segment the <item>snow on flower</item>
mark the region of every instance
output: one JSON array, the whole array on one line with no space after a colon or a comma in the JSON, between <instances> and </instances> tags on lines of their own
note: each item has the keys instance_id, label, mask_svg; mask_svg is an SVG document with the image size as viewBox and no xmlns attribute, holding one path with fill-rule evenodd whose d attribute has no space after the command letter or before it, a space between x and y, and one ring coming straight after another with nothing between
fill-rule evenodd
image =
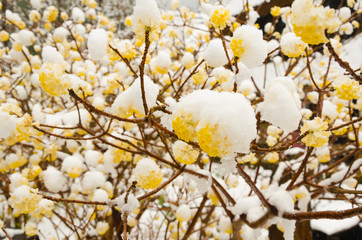
<instances>
[{"instance_id":1,"label":"snow on flower","mask_svg":"<svg viewBox=\"0 0 362 240\"><path fill-rule=\"evenodd\" d=\"M176 215L177 220L181 222L186 222L190 220L191 216L191 211L188 205L184 204L181 205L177 208Z\"/></svg>"},{"instance_id":2,"label":"snow on flower","mask_svg":"<svg viewBox=\"0 0 362 240\"><path fill-rule=\"evenodd\" d=\"M6 112L1 111L0 114L0 122L2 123L1 126L2 126L0 130L0 138L4 138L5 139L9 137L16 128L17 125L16 124L17 119L16 116L12 115L11 115Z\"/></svg>"},{"instance_id":3,"label":"snow on flower","mask_svg":"<svg viewBox=\"0 0 362 240\"><path fill-rule=\"evenodd\" d=\"M306 48L307 44L302 41L300 37L298 37L293 33L288 33L282 36L280 44L281 50L283 53L284 54L289 57L298 57L302 54L303 54Z\"/></svg>"},{"instance_id":4,"label":"snow on flower","mask_svg":"<svg viewBox=\"0 0 362 240\"><path fill-rule=\"evenodd\" d=\"M123 92L117 97L112 105L112 113L118 116L122 117L127 118L134 114L138 117L144 116L145 113L144 110L140 82L140 78L137 78L132 85ZM144 76L145 96L147 104L149 108L156 106L157 96L159 92L159 86L153 82L148 76Z\"/></svg>"},{"instance_id":5,"label":"snow on flower","mask_svg":"<svg viewBox=\"0 0 362 240\"><path fill-rule=\"evenodd\" d=\"M297 36L301 37L304 42L310 44L317 44L324 43L328 41L327 37L325 35L325 31L332 33L338 30L340 23L339 19L335 17L335 13L334 9L326 8L322 6L317 7L314 5L312 0L297 0L293 2L291 10L291 22L293 26L293 30Z\"/></svg>"},{"instance_id":6,"label":"snow on flower","mask_svg":"<svg viewBox=\"0 0 362 240\"><path fill-rule=\"evenodd\" d=\"M263 35L262 31L253 26L242 25L244 26L239 27L235 30L231 39L230 45L231 49L235 56L239 58L241 62L243 62L248 68L256 67L262 64L267 56L267 42L263 39Z\"/></svg>"},{"instance_id":7,"label":"snow on flower","mask_svg":"<svg viewBox=\"0 0 362 240\"><path fill-rule=\"evenodd\" d=\"M322 146L329 141L329 136L332 134L328 131L326 131L328 128L328 124L327 122L323 122L321 118L317 117L312 120L305 121L304 125L301 128L301 132L302 134L306 132L308 132L308 134L302 140L302 142L306 144L308 146L316 147L320 147Z\"/></svg>"},{"instance_id":8,"label":"snow on flower","mask_svg":"<svg viewBox=\"0 0 362 240\"><path fill-rule=\"evenodd\" d=\"M221 39L217 38L210 41L207 48L203 54L204 59L205 59L209 66L214 67L219 67L224 66L228 62L227 58Z\"/></svg>"},{"instance_id":9,"label":"snow on flower","mask_svg":"<svg viewBox=\"0 0 362 240\"><path fill-rule=\"evenodd\" d=\"M223 92L220 93L207 90L198 90L180 99L180 102L176 104L175 110L172 115L172 126L179 138L185 141L193 141L197 140L202 150L212 156L216 156L223 157L238 152L249 152L249 147L250 143L256 136L256 121L254 111L250 104L243 95L235 93Z\"/></svg>"},{"instance_id":10,"label":"snow on flower","mask_svg":"<svg viewBox=\"0 0 362 240\"><path fill-rule=\"evenodd\" d=\"M299 125L301 118L301 114L299 108L296 103L292 95L285 85L278 81L273 82L267 89L264 96L264 101L259 105L257 109L261 114L261 119L269 122L279 127L287 133L291 132L297 129Z\"/></svg>"},{"instance_id":11,"label":"snow on flower","mask_svg":"<svg viewBox=\"0 0 362 240\"><path fill-rule=\"evenodd\" d=\"M135 33L138 39L144 40L145 32L150 30L151 36L150 35L151 41L156 38L155 33L158 29L162 19L160 11L155 0L136 0L136 4L134 8L133 14L131 19L133 32Z\"/></svg>"},{"instance_id":12,"label":"snow on flower","mask_svg":"<svg viewBox=\"0 0 362 240\"><path fill-rule=\"evenodd\" d=\"M195 162L196 161L199 154L199 153L197 150L193 149L193 147L186 143L182 141L176 141L172 146L172 151L177 161L178 161L181 163L187 164L191 164Z\"/></svg>"},{"instance_id":13,"label":"snow on flower","mask_svg":"<svg viewBox=\"0 0 362 240\"><path fill-rule=\"evenodd\" d=\"M45 187L50 191L56 193L65 190L66 186L66 179L61 172L54 167L50 166L46 169L46 170L42 172L42 174L44 182Z\"/></svg>"},{"instance_id":14,"label":"snow on flower","mask_svg":"<svg viewBox=\"0 0 362 240\"><path fill-rule=\"evenodd\" d=\"M88 48L89 52L90 58L94 60L99 60L106 56L107 55L108 39L107 32L103 29L95 29L90 32L87 43Z\"/></svg>"},{"instance_id":15,"label":"snow on flower","mask_svg":"<svg viewBox=\"0 0 362 240\"><path fill-rule=\"evenodd\" d=\"M25 214L33 211L37 208L38 204L42 198L40 195L38 195L36 190L31 188L25 184L14 189L13 193L11 194L10 203L11 207L15 210L20 213L25 213Z\"/></svg>"},{"instance_id":16,"label":"snow on flower","mask_svg":"<svg viewBox=\"0 0 362 240\"><path fill-rule=\"evenodd\" d=\"M139 186L145 189L153 189L157 187L161 182L163 177L161 170L157 164L152 160L148 158L142 158L137 164L133 171L133 175L135 180Z\"/></svg>"}]
</instances>

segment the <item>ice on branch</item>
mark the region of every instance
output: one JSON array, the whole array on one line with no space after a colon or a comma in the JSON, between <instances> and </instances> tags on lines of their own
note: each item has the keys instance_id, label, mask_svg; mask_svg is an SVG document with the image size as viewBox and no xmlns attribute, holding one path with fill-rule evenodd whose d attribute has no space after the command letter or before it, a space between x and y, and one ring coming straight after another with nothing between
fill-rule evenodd
<instances>
[{"instance_id":1,"label":"ice on branch","mask_svg":"<svg viewBox=\"0 0 362 240\"><path fill-rule=\"evenodd\" d=\"M197 90L190 94L181 98L179 103L176 104L175 109L172 115L172 125L175 132L179 138L185 141L198 141L202 150L211 156L225 157L234 153L245 153L249 152L250 142L256 138L256 120L253 108L243 95L237 93L223 92L220 93L208 90Z\"/></svg>"},{"instance_id":2,"label":"ice on branch","mask_svg":"<svg viewBox=\"0 0 362 240\"><path fill-rule=\"evenodd\" d=\"M132 85L119 95L115 100L112 106L112 113L118 116L122 117L127 118L134 114L138 117L142 117L145 114L143 105L141 89L140 82L140 78L137 78ZM156 106L156 102L159 91L159 86L153 82L148 76L144 76L145 95L147 104L149 108Z\"/></svg>"}]
</instances>

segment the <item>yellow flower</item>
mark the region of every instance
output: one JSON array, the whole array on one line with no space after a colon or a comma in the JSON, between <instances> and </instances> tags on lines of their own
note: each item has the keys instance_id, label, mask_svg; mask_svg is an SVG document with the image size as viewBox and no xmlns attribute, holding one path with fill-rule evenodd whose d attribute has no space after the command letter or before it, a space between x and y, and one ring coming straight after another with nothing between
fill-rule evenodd
<instances>
[{"instance_id":1,"label":"yellow flower","mask_svg":"<svg viewBox=\"0 0 362 240\"><path fill-rule=\"evenodd\" d=\"M269 153L265 156L265 159L270 163L275 163L279 161L279 154L276 152L271 152Z\"/></svg>"},{"instance_id":2,"label":"yellow flower","mask_svg":"<svg viewBox=\"0 0 362 240\"><path fill-rule=\"evenodd\" d=\"M214 125L206 124L206 125L199 129L198 128L197 134L197 138L201 149L210 156L213 157L222 157L230 153L231 151L231 145L230 141L227 137L222 134L218 128L218 125Z\"/></svg>"},{"instance_id":3,"label":"yellow flower","mask_svg":"<svg viewBox=\"0 0 362 240\"><path fill-rule=\"evenodd\" d=\"M305 42L313 45L327 42L328 40L325 35L325 31L332 33L338 30L340 22L334 15L334 9L325 8L322 6L317 7L313 5L313 0L297 0L293 2L292 8L291 21L293 26L293 30L296 35L300 37Z\"/></svg>"},{"instance_id":4,"label":"yellow flower","mask_svg":"<svg viewBox=\"0 0 362 240\"><path fill-rule=\"evenodd\" d=\"M180 111L173 115L172 124L172 126L177 136L181 139L188 142L189 141L194 141L196 136L195 128L196 128L198 122L195 122L192 117L192 113L186 113L182 110L180 110Z\"/></svg>"},{"instance_id":5,"label":"yellow flower","mask_svg":"<svg viewBox=\"0 0 362 240\"><path fill-rule=\"evenodd\" d=\"M322 146L329 141L329 136L331 135L330 131L324 131L328 129L328 124L327 122L323 122L321 118L317 117L312 120L309 120L305 122L301 129L301 133L304 134L305 132L309 132L308 133L302 140L302 142L306 144L307 146L316 147L320 147Z\"/></svg>"},{"instance_id":6,"label":"yellow flower","mask_svg":"<svg viewBox=\"0 0 362 240\"><path fill-rule=\"evenodd\" d=\"M4 42L8 40L9 38L9 33L7 31L3 30L1 31L0 32L0 41Z\"/></svg>"},{"instance_id":7,"label":"yellow flower","mask_svg":"<svg viewBox=\"0 0 362 240\"><path fill-rule=\"evenodd\" d=\"M71 85L71 84L68 80L67 82L63 76L64 72L65 74L65 69L63 65L62 64L50 63L47 62L42 65L40 69L39 78L40 83L44 91L53 96L60 96L66 94L69 87L70 89Z\"/></svg>"},{"instance_id":8,"label":"yellow flower","mask_svg":"<svg viewBox=\"0 0 362 240\"><path fill-rule=\"evenodd\" d=\"M163 177L162 174L161 170L157 164L152 160L148 158L144 158L139 161L134 169L133 174L134 172L134 178L137 182L138 183L136 184L145 189L153 189L157 187L161 182Z\"/></svg>"},{"instance_id":9,"label":"yellow flower","mask_svg":"<svg viewBox=\"0 0 362 240\"><path fill-rule=\"evenodd\" d=\"M359 90L360 92L361 87L358 82L345 76L342 76L333 82L332 84L336 91L336 95L339 96L337 97L343 100L348 100L357 99L358 95Z\"/></svg>"},{"instance_id":10,"label":"yellow flower","mask_svg":"<svg viewBox=\"0 0 362 240\"><path fill-rule=\"evenodd\" d=\"M33 211L37 208L38 204L42 198L41 196L37 194L37 190L33 189L26 185L22 185L22 186L17 187L11 195L10 202L11 207L15 210L20 213L24 213L25 214Z\"/></svg>"},{"instance_id":11,"label":"yellow flower","mask_svg":"<svg viewBox=\"0 0 362 240\"><path fill-rule=\"evenodd\" d=\"M241 55L245 52L245 48L242 46L243 40L244 39L234 37L231 40L230 45L231 49L236 57L238 57L243 56Z\"/></svg>"},{"instance_id":12,"label":"yellow flower","mask_svg":"<svg viewBox=\"0 0 362 240\"><path fill-rule=\"evenodd\" d=\"M230 11L224 7L220 5L220 6L215 7L213 11L212 10L210 20L213 27L214 27L221 30L225 28L227 23L229 26L231 18Z\"/></svg>"},{"instance_id":13,"label":"yellow flower","mask_svg":"<svg viewBox=\"0 0 362 240\"><path fill-rule=\"evenodd\" d=\"M48 21L51 22L55 21L59 12L57 8L53 6L49 6L47 9L47 14L46 16Z\"/></svg>"},{"instance_id":14,"label":"yellow flower","mask_svg":"<svg viewBox=\"0 0 362 240\"><path fill-rule=\"evenodd\" d=\"M277 16L281 15L281 10L279 6L275 6L271 8L270 12L273 17L277 17Z\"/></svg>"},{"instance_id":15,"label":"yellow flower","mask_svg":"<svg viewBox=\"0 0 362 240\"><path fill-rule=\"evenodd\" d=\"M36 223L32 221L28 221L25 226L25 234L28 236L34 236L38 233L37 229L37 225Z\"/></svg>"},{"instance_id":16,"label":"yellow flower","mask_svg":"<svg viewBox=\"0 0 362 240\"><path fill-rule=\"evenodd\" d=\"M199 154L198 151L193 149L193 147L186 143L181 141L176 141L172 146L172 151L177 161L178 161L181 163L187 164L191 164L195 162L196 161Z\"/></svg>"},{"instance_id":17,"label":"yellow flower","mask_svg":"<svg viewBox=\"0 0 362 240\"><path fill-rule=\"evenodd\" d=\"M102 236L103 235L109 230L109 224L106 222L98 222L96 228L98 235Z\"/></svg>"}]
</instances>

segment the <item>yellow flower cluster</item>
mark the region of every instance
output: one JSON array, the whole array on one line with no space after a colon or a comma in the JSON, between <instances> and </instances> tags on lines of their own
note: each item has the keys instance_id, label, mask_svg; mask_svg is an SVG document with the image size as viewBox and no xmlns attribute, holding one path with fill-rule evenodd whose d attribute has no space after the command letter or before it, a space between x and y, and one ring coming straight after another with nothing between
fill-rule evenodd
<instances>
[{"instance_id":1,"label":"yellow flower cluster","mask_svg":"<svg viewBox=\"0 0 362 240\"><path fill-rule=\"evenodd\" d=\"M22 186L17 187L11 195L10 202L11 207L19 213L23 213L25 214L33 211L37 208L38 204L42 198L41 196L37 194L37 190L33 189L26 185L22 185Z\"/></svg>"},{"instance_id":2,"label":"yellow flower cluster","mask_svg":"<svg viewBox=\"0 0 362 240\"><path fill-rule=\"evenodd\" d=\"M181 110L174 114L173 117L172 122L172 126L177 136L181 139L188 142L189 141L193 141L195 140L196 132L195 130L198 123L196 120L196 122L194 121L191 113L187 113L182 110Z\"/></svg>"},{"instance_id":3,"label":"yellow flower cluster","mask_svg":"<svg viewBox=\"0 0 362 240\"><path fill-rule=\"evenodd\" d=\"M329 136L331 135L330 131L326 131L328 128L328 124L327 122L323 122L321 118L317 117L312 120L309 120L305 122L301 129L301 133L304 134L305 132L309 132L308 133L302 140L302 142L306 144L307 146L316 147L320 147L322 146L329 141Z\"/></svg>"},{"instance_id":4,"label":"yellow flower cluster","mask_svg":"<svg viewBox=\"0 0 362 240\"><path fill-rule=\"evenodd\" d=\"M346 76L341 76L341 77L334 81L332 84L336 91L336 94L340 99L345 100L349 100L356 99L358 96L358 92L362 89L358 82Z\"/></svg>"},{"instance_id":5,"label":"yellow flower cluster","mask_svg":"<svg viewBox=\"0 0 362 240\"><path fill-rule=\"evenodd\" d=\"M178 161L181 163L187 164L191 164L195 162L196 161L199 154L197 150L193 149L193 147L186 143L182 141L176 141L172 146L172 151L177 161Z\"/></svg>"},{"instance_id":6,"label":"yellow flower cluster","mask_svg":"<svg viewBox=\"0 0 362 240\"><path fill-rule=\"evenodd\" d=\"M153 189L157 187L161 182L163 177L161 170L157 164L152 160L148 158L144 158L139 161L133 171L135 181L137 181L137 185L145 189Z\"/></svg>"},{"instance_id":7,"label":"yellow flower cluster","mask_svg":"<svg viewBox=\"0 0 362 240\"><path fill-rule=\"evenodd\" d=\"M185 141L195 141L196 137L202 150L212 157L216 156L220 157L230 153L231 144L227 137L222 134L217 125L211 125L208 123L201 127L197 127L198 125L198 121L195 121L191 113L187 113L182 110L177 113L173 115L172 126L177 136L181 139Z\"/></svg>"},{"instance_id":8,"label":"yellow flower cluster","mask_svg":"<svg viewBox=\"0 0 362 240\"><path fill-rule=\"evenodd\" d=\"M279 6L275 6L271 8L270 12L273 17L276 17L281 15L281 8Z\"/></svg>"},{"instance_id":9,"label":"yellow flower cluster","mask_svg":"<svg viewBox=\"0 0 362 240\"><path fill-rule=\"evenodd\" d=\"M51 6L47 8L47 12L46 17L49 22L52 22L56 20L57 16L59 13L58 9L56 7L52 6Z\"/></svg>"},{"instance_id":10,"label":"yellow flower cluster","mask_svg":"<svg viewBox=\"0 0 362 240\"><path fill-rule=\"evenodd\" d=\"M230 25L231 15L229 10L224 7L220 5L220 6L215 7L213 11L211 13L210 19L211 23L216 29L220 29L221 30L225 28L227 26L225 25Z\"/></svg>"},{"instance_id":11,"label":"yellow flower cluster","mask_svg":"<svg viewBox=\"0 0 362 240\"><path fill-rule=\"evenodd\" d=\"M243 41L243 39L235 37L234 36L231 40L230 45L231 49L236 57L241 57L245 51L245 49L242 45Z\"/></svg>"},{"instance_id":12,"label":"yellow flower cluster","mask_svg":"<svg viewBox=\"0 0 362 240\"><path fill-rule=\"evenodd\" d=\"M31 136L32 137L43 135L42 134L42 133L37 131L33 126L36 123L33 123L33 117L29 115L31 114L26 113L25 115L18 120L16 129L18 132L16 135L17 142L18 141L29 141Z\"/></svg>"},{"instance_id":13,"label":"yellow flower cluster","mask_svg":"<svg viewBox=\"0 0 362 240\"><path fill-rule=\"evenodd\" d=\"M218 127L218 125L214 125L206 124L206 125L198 129L197 134L197 138L200 146L202 150L208 154L209 156L214 157L218 156L221 157L230 153L231 149L231 144L229 139L222 133Z\"/></svg>"},{"instance_id":14,"label":"yellow flower cluster","mask_svg":"<svg viewBox=\"0 0 362 240\"><path fill-rule=\"evenodd\" d=\"M40 69L39 80L42 87L44 91L53 96L59 96L63 95L67 93L67 89L71 87L71 83L65 80L63 76L65 72L65 68L62 64L50 63L44 63L41 67Z\"/></svg>"},{"instance_id":15,"label":"yellow flower cluster","mask_svg":"<svg viewBox=\"0 0 362 240\"><path fill-rule=\"evenodd\" d=\"M269 153L265 156L265 159L270 163L275 163L279 161L279 154L276 152L271 152Z\"/></svg>"},{"instance_id":16,"label":"yellow flower cluster","mask_svg":"<svg viewBox=\"0 0 362 240\"><path fill-rule=\"evenodd\" d=\"M327 42L328 40L325 35L325 31L332 33L338 30L340 22L335 16L335 12L333 9L325 8L322 6L317 7L313 5L313 0L297 0L293 3L292 7L291 22L293 26L293 30L297 36L301 37L303 41L309 44L313 44L313 45Z\"/></svg>"},{"instance_id":17,"label":"yellow flower cluster","mask_svg":"<svg viewBox=\"0 0 362 240\"><path fill-rule=\"evenodd\" d=\"M33 211L29 214L33 217L36 218L41 218L44 216L46 216L51 217L53 214L54 206L54 202L50 200L46 199L41 199L39 203L38 202L38 207Z\"/></svg>"}]
</instances>

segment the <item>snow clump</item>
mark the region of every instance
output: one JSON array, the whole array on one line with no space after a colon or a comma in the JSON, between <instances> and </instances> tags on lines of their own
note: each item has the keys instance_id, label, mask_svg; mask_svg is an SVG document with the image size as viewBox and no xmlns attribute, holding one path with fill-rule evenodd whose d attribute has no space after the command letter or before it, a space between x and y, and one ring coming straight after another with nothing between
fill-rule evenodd
<instances>
[{"instance_id":1,"label":"snow clump","mask_svg":"<svg viewBox=\"0 0 362 240\"><path fill-rule=\"evenodd\" d=\"M94 60L99 60L106 56L107 55L108 39L107 32L103 29L95 29L90 32L87 43L88 48L89 52L90 58Z\"/></svg>"},{"instance_id":2,"label":"snow clump","mask_svg":"<svg viewBox=\"0 0 362 240\"><path fill-rule=\"evenodd\" d=\"M179 102L175 105L175 110L172 115L172 125L175 132L179 138L185 141L195 141L197 140L202 150L212 156L226 157L235 153L245 153L249 152L250 142L256 138L256 120L254 111L248 100L241 94L226 92L216 92L208 90L198 90L181 98Z\"/></svg>"}]
</instances>

